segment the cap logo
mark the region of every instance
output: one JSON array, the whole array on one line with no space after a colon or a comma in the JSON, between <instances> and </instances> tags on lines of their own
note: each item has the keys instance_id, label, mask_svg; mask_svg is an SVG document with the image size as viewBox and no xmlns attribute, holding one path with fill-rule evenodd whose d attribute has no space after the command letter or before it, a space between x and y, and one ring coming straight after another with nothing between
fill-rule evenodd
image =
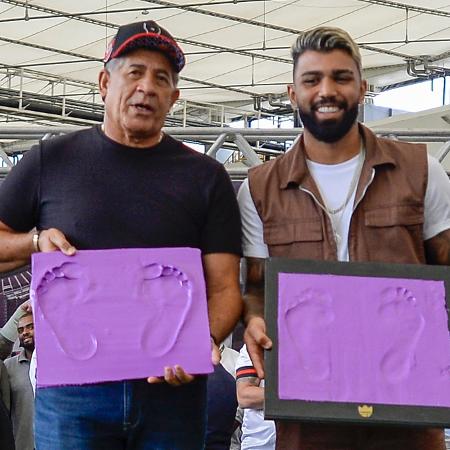
<instances>
[{"instance_id":1,"label":"cap logo","mask_svg":"<svg viewBox=\"0 0 450 450\"><path fill-rule=\"evenodd\" d=\"M161 29L156 24L151 26L149 30L147 27L147 23L145 21L143 24L143 27L146 33L152 33L161 34Z\"/></svg>"}]
</instances>

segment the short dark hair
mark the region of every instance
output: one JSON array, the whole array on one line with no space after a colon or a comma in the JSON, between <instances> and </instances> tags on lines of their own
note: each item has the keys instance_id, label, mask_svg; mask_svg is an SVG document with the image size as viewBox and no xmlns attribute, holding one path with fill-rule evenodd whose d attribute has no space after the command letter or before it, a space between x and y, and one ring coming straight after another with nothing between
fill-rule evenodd
<instances>
[{"instance_id":1,"label":"short dark hair","mask_svg":"<svg viewBox=\"0 0 450 450\"><path fill-rule=\"evenodd\" d=\"M309 50L326 53L335 50L343 50L355 61L360 75L362 74L362 69L361 56L358 45L356 43L347 32L339 28L333 27L318 27L300 34L291 49L291 55L293 59L294 68L293 69L295 75L298 58L305 52Z\"/></svg>"},{"instance_id":2,"label":"short dark hair","mask_svg":"<svg viewBox=\"0 0 450 450\"><path fill-rule=\"evenodd\" d=\"M29 316L33 316L32 312L27 311L28 312L26 312L18 319L18 323L21 319L28 317Z\"/></svg>"}]
</instances>

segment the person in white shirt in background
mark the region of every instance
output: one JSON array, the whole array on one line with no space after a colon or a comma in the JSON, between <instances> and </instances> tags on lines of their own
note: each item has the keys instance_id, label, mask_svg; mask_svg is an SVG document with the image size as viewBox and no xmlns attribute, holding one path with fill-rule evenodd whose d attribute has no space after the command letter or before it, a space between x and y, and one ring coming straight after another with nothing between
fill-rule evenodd
<instances>
[{"instance_id":1,"label":"person in white shirt in background","mask_svg":"<svg viewBox=\"0 0 450 450\"><path fill-rule=\"evenodd\" d=\"M259 379L248 353L245 344L241 349L236 365L236 373L237 395L239 407L244 411L242 426L241 450L248 450L255 449L262 450L275 450L276 435L274 422L270 420L264 420L264 380Z\"/></svg>"}]
</instances>

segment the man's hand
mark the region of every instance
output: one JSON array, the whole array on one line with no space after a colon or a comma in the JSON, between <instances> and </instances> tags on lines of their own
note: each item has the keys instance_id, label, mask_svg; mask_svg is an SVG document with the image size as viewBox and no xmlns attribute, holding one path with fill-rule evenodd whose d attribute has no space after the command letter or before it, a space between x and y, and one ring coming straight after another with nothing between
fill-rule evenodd
<instances>
[{"instance_id":1,"label":"man's hand","mask_svg":"<svg viewBox=\"0 0 450 450\"><path fill-rule=\"evenodd\" d=\"M175 367L164 367L164 377L148 377L147 380L149 384L155 384L165 382L173 386L180 386L192 382L194 378L194 376L186 373L182 367L178 365L173 366Z\"/></svg>"},{"instance_id":2,"label":"man's hand","mask_svg":"<svg viewBox=\"0 0 450 450\"><path fill-rule=\"evenodd\" d=\"M31 302L30 300L27 300L17 308L26 313L32 313L32 309Z\"/></svg>"},{"instance_id":3,"label":"man's hand","mask_svg":"<svg viewBox=\"0 0 450 450\"><path fill-rule=\"evenodd\" d=\"M260 317L253 317L248 321L244 336L244 341L253 364L259 378L264 379L264 350L270 350L272 347L272 342L266 333L266 327L264 319Z\"/></svg>"},{"instance_id":4,"label":"man's hand","mask_svg":"<svg viewBox=\"0 0 450 450\"><path fill-rule=\"evenodd\" d=\"M71 256L75 254L76 250L74 246L70 244L63 233L59 230L55 228L51 228L46 230L42 230L40 233L38 242L39 248L42 252L49 252L59 250L67 256Z\"/></svg>"},{"instance_id":5,"label":"man's hand","mask_svg":"<svg viewBox=\"0 0 450 450\"><path fill-rule=\"evenodd\" d=\"M33 230L32 232L20 232L16 231L0 220L0 267L1 271L11 270L29 263L32 254L39 250L45 252L60 250L65 254L71 256L77 251L67 240L62 232L54 228L40 231L36 242L34 237L37 233Z\"/></svg>"},{"instance_id":6,"label":"man's hand","mask_svg":"<svg viewBox=\"0 0 450 450\"><path fill-rule=\"evenodd\" d=\"M173 386L178 386L189 383L194 380L195 376L186 373L182 367L177 365L172 368L170 367L164 367L164 377L148 377L147 379L148 383L153 384L165 382ZM220 349L215 343L213 338L211 336L211 341L212 363L215 365L219 365L221 358Z\"/></svg>"},{"instance_id":7,"label":"man's hand","mask_svg":"<svg viewBox=\"0 0 450 450\"><path fill-rule=\"evenodd\" d=\"M218 345L215 342L214 338L211 335L211 350L212 354L211 357L213 365L217 365L220 363L221 357L220 349Z\"/></svg>"}]
</instances>

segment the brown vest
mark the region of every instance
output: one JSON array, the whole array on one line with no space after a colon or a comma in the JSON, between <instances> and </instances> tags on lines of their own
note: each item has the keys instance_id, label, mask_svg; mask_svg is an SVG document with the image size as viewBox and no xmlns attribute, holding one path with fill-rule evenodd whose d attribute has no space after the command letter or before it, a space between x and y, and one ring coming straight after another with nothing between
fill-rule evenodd
<instances>
[{"instance_id":1,"label":"brown vest","mask_svg":"<svg viewBox=\"0 0 450 450\"><path fill-rule=\"evenodd\" d=\"M366 149L366 157L357 189L348 239L350 261L373 261L397 263L426 263L423 238L424 202L428 172L426 146L379 138L361 124L360 129ZM306 165L303 139L301 137L291 150L281 157L250 170L248 179L251 195L263 225L265 242L268 246L270 256L307 259L337 260L337 249L330 220L319 204L324 204L319 191ZM443 430L430 428L374 427L347 425L313 424L279 421L277 425L277 450L336 450L445 450Z\"/></svg>"},{"instance_id":2,"label":"brown vest","mask_svg":"<svg viewBox=\"0 0 450 450\"><path fill-rule=\"evenodd\" d=\"M425 146L378 138L367 128L360 126L366 149L366 158L358 185L349 233L349 255L351 261L373 261L403 263L425 263L425 256L422 232L423 225L424 199L427 182L427 159ZM330 220L318 203L323 204L319 191L307 168L303 142L301 137L292 150L279 158L249 170L249 184L251 195L264 226L264 241L269 246L269 255L305 259L337 260L337 249Z\"/></svg>"}]
</instances>

